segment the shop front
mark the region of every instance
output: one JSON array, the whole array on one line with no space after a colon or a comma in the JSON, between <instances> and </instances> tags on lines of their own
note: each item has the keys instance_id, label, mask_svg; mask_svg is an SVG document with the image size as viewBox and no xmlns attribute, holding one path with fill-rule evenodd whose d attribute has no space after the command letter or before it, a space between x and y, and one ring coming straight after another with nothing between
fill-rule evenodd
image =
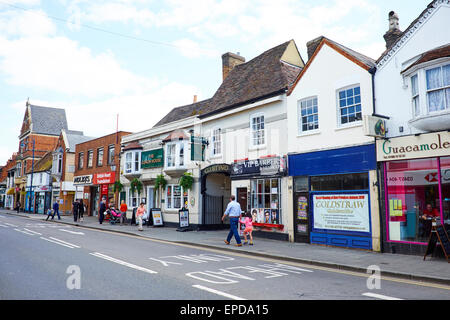
<instances>
[{"instance_id":1,"label":"shop front","mask_svg":"<svg viewBox=\"0 0 450 320\"><path fill-rule=\"evenodd\" d=\"M375 194L371 187L376 176L375 144L367 145L329 150L300 154L289 155L289 175L293 177L293 201L294 241L298 242L372 250L373 246L372 231L373 227L372 218L373 205L371 199Z\"/></svg>"},{"instance_id":2,"label":"shop front","mask_svg":"<svg viewBox=\"0 0 450 320\"><path fill-rule=\"evenodd\" d=\"M283 191L286 185L286 162L284 157L273 156L250 160L246 160L235 161L231 166L231 187L232 193L236 195L237 200L241 205L242 211L251 213L256 233L266 237L283 240L288 240L288 235L285 228L285 221L287 217L283 216L284 212L288 210L283 210L285 205L282 200L285 193Z\"/></svg>"},{"instance_id":3,"label":"shop front","mask_svg":"<svg viewBox=\"0 0 450 320\"><path fill-rule=\"evenodd\" d=\"M107 207L111 203L115 203L117 206L117 200L114 192L115 172L105 172L103 173L99 173L87 175L77 176L74 177L74 186L76 186L76 199L82 199L87 207L87 214L90 216L98 216L101 199L106 199Z\"/></svg>"},{"instance_id":4,"label":"shop front","mask_svg":"<svg viewBox=\"0 0 450 320\"><path fill-rule=\"evenodd\" d=\"M448 131L439 132L400 137L377 141L377 159L383 175L383 190L382 194L384 239L384 251L393 253L424 254L430 235L432 224L443 225L448 231L450 224L450 135Z\"/></svg>"}]
</instances>

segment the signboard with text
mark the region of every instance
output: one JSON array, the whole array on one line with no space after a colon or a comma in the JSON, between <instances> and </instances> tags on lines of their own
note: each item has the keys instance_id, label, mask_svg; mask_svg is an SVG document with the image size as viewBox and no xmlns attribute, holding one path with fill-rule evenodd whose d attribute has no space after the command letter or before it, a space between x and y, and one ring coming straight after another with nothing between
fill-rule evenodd
<instances>
[{"instance_id":1,"label":"signboard with text","mask_svg":"<svg viewBox=\"0 0 450 320\"><path fill-rule=\"evenodd\" d=\"M99 173L94 175L93 182L95 184L101 185L102 184L113 184L115 181L115 172L108 172L104 173Z\"/></svg>"},{"instance_id":2,"label":"signboard with text","mask_svg":"<svg viewBox=\"0 0 450 320\"><path fill-rule=\"evenodd\" d=\"M285 171L285 163L284 158L278 157L271 157L269 158L263 158L252 160L248 160L238 161L232 164L231 172L231 176L244 175L276 175L281 173Z\"/></svg>"},{"instance_id":3,"label":"signboard with text","mask_svg":"<svg viewBox=\"0 0 450 320\"><path fill-rule=\"evenodd\" d=\"M91 185L92 183L92 181L93 175L84 175L80 176L75 176L73 182L74 185Z\"/></svg>"},{"instance_id":4,"label":"signboard with text","mask_svg":"<svg viewBox=\"0 0 450 320\"><path fill-rule=\"evenodd\" d=\"M164 163L163 148L152 150L147 151L143 151L141 154L141 168L152 168L163 167Z\"/></svg>"}]
</instances>

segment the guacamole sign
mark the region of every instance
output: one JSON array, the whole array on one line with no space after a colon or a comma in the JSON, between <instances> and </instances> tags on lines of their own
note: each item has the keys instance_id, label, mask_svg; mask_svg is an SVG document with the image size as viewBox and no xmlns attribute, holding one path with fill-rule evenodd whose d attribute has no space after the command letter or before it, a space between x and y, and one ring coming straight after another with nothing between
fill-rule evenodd
<instances>
[{"instance_id":1,"label":"guacamole sign","mask_svg":"<svg viewBox=\"0 0 450 320\"><path fill-rule=\"evenodd\" d=\"M393 138L389 139L377 140L377 161L404 160L409 159L442 156L446 156L450 155L450 133L446 131L438 132Z\"/></svg>"}]
</instances>

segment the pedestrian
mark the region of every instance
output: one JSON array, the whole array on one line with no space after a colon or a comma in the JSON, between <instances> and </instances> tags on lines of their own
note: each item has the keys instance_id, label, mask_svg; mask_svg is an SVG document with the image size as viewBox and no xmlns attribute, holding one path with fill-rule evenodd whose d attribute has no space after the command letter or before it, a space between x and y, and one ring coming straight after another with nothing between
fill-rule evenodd
<instances>
[{"instance_id":1,"label":"pedestrian","mask_svg":"<svg viewBox=\"0 0 450 320\"><path fill-rule=\"evenodd\" d=\"M241 214L241 208L239 203L235 201L235 197L233 194L230 198L230 201L224 214L222 217L222 222L228 214L230 218L230 231L228 235L226 240L223 241L229 246L230 242L233 234L236 240L236 245L237 247L241 247L242 245L238 230L239 218Z\"/></svg>"},{"instance_id":2,"label":"pedestrian","mask_svg":"<svg viewBox=\"0 0 450 320\"><path fill-rule=\"evenodd\" d=\"M61 220L59 212L59 208L58 199L56 199L53 205L53 209L52 220L54 219L55 214L57 214L58 218L58 220Z\"/></svg>"},{"instance_id":3,"label":"pedestrian","mask_svg":"<svg viewBox=\"0 0 450 320\"><path fill-rule=\"evenodd\" d=\"M106 210L106 200L107 199L103 198L100 204L99 213L99 222L101 225L104 219L104 214Z\"/></svg>"},{"instance_id":4,"label":"pedestrian","mask_svg":"<svg viewBox=\"0 0 450 320\"><path fill-rule=\"evenodd\" d=\"M47 211L47 216L46 221L48 221L49 217L52 216L52 220L53 220L52 211L49 207Z\"/></svg>"},{"instance_id":5,"label":"pedestrian","mask_svg":"<svg viewBox=\"0 0 450 320\"><path fill-rule=\"evenodd\" d=\"M124 200L121 201L120 209L119 207L121 214L121 225L125 223L126 223L126 217L127 209L128 209L126 204Z\"/></svg>"},{"instance_id":6,"label":"pedestrian","mask_svg":"<svg viewBox=\"0 0 450 320\"><path fill-rule=\"evenodd\" d=\"M20 201L17 201L16 206L17 213L19 213L21 204L20 205Z\"/></svg>"},{"instance_id":7,"label":"pedestrian","mask_svg":"<svg viewBox=\"0 0 450 320\"><path fill-rule=\"evenodd\" d=\"M143 226L142 228L143 221L143 217L145 213L146 210L143 202L142 201L137 209L136 214L136 215L138 222L138 229L139 231L143 231Z\"/></svg>"},{"instance_id":8,"label":"pedestrian","mask_svg":"<svg viewBox=\"0 0 450 320\"><path fill-rule=\"evenodd\" d=\"M249 235L250 239L250 245L253 245L253 239L252 235L253 227L252 214L249 212L247 212L244 220L245 228L243 232L244 236L244 245L248 243L247 239L247 235Z\"/></svg>"},{"instance_id":9,"label":"pedestrian","mask_svg":"<svg viewBox=\"0 0 450 320\"><path fill-rule=\"evenodd\" d=\"M78 210L79 216L79 220L81 223L84 219L83 216L85 211L85 207L82 199L79 199L79 212Z\"/></svg>"},{"instance_id":10,"label":"pedestrian","mask_svg":"<svg viewBox=\"0 0 450 320\"><path fill-rule=\"evenodd\" d=\"M74 218L74 222L77 222L77 220L79 213L79 203L76 199L72 204L72 213Z\"/></svg>"}]
</instances>

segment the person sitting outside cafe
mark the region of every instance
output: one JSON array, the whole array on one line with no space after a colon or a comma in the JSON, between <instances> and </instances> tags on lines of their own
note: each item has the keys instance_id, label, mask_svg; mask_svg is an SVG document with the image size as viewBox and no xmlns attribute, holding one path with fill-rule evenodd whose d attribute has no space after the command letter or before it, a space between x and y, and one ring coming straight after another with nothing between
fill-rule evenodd
<instances>
[{"instance_id":1,"label":"person sitting outside cafe","mask_svg":"<svg viewBox=\"0 0 450 320\"><path fill-rule=\"evenodd\" d=\"M428 203L423 211L421 216L419 218L420 223L419 228L419 236L422 237L427 237L430 235L432 224L432 220L436 219L439 215L439 211L435 208L434 209L430 203Z\"/></svg>"}]
</instances>

